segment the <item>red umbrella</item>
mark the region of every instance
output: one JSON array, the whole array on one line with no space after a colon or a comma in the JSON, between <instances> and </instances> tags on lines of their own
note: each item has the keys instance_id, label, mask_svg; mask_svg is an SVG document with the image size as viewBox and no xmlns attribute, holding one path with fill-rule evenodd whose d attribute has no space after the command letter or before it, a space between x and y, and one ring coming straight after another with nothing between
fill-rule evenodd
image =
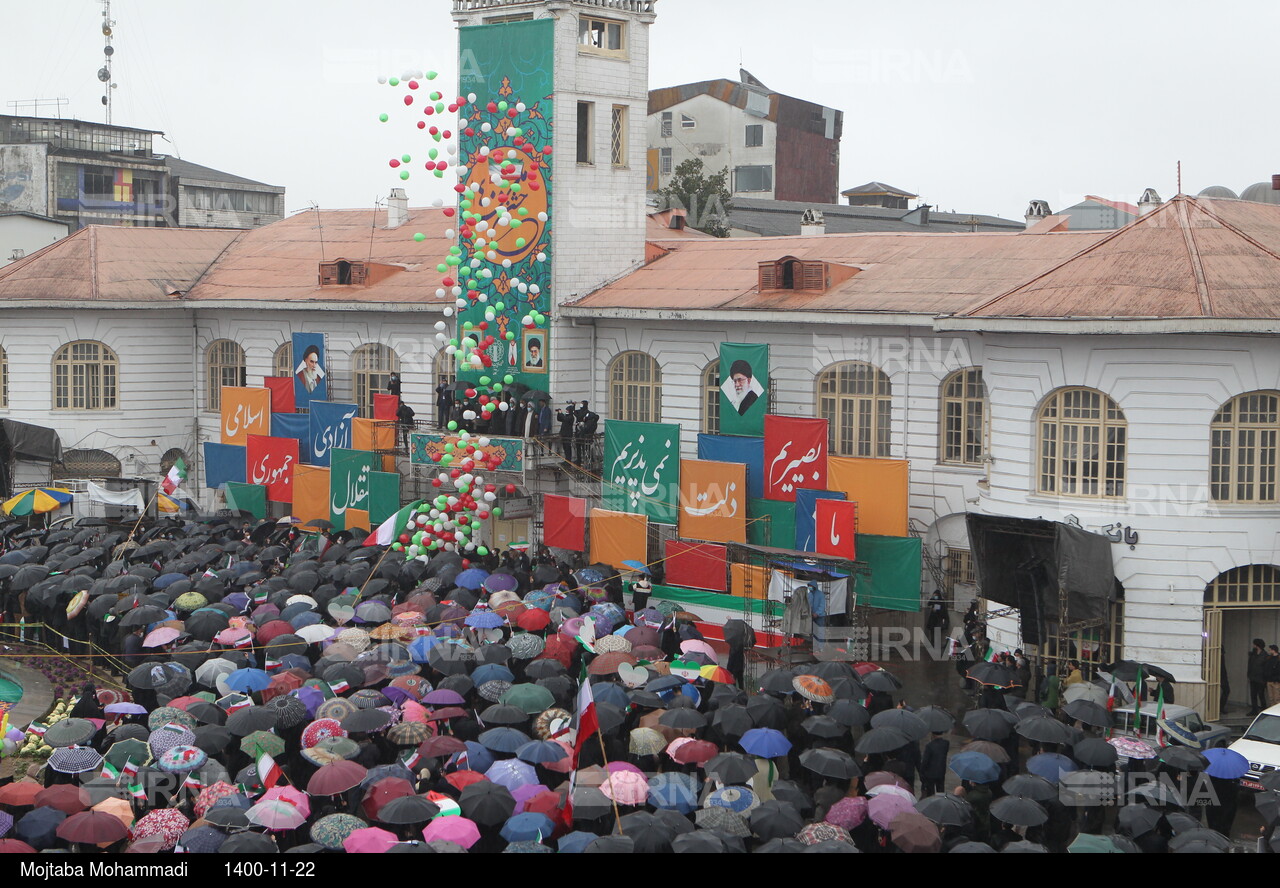
<instances>
[{"instance_id":1,"label":"red umbrella","mask_svg":"<svg viewBox=\"0 0 1280 888\"><path fill-rule=\"evenodd\" d=\"M682 764L695 764L699 766L703 765L720 752L718 746L710 741L700 740L689 740L678 747L670 753L670 757L675 761Z\"/></svg>"},{"instance_id":2,"label":"red umbrella","mask_svg":"<svg viewBox=\"0 0 1280 888\"><path fill-rule=\"evenodd\" d=\"M557 633L547 639L545 647L537 659L555 659L562 663L566 669L570 667L574 651L577 643L561 634Z\"/></svg>"},{"instance_id":3,"label":"red umbrella","mask_svg":"<svg viewBox=\"0 0 1280 888\"><path fill-rule=\"evenodd\" d=\"M532 796L523 803L523 812L541 813L555 821L559 812L563 806L564 800L560 793L548 790Z\"/></svg>"},{"instance_id":4,"label":"red umbrella","mask_svg":"<svg viewBox=\"0 0 1280 888\"><path fill-rule=\"evenodd\" d=\"M550 622L549 613L539 608L527 609L516 617L515 622L518 627L527 631L536 632L546 629Z\"/></svg>"},{"instance_id":5,"label":"red umbrella","mask_svg":"<svg viewBox=\"0 0 1280 888\"><path fill-rule=\"evenodd\" d=\"M448 735L437 735L422 742L418 748L418 753L424 757L431 758L445 757L466 750L465 743L455 737Z\"/></svg>"},{"instance_id":6,"label":"red umbrella","mask_svg":"<svg viewBox=\"0 0 1280 888\"><path fill-rule=\"evenodd\" d=\"M314 796L329 796L345 792L360 784L367 774L366 768L352 761L340 760L321 766L310 778L307 785L307 792Z\"/></svg>"},{"instance_id":7,"label":"red umbrella","mask_svg":"<svg viewBox=\"0 0 1280 888\"><path fill-rule=\"evenodd\" d=\"M164 850L175 846L183 833L190 828L190 821L176 808L155 809L133 824L131 836L134 841L152 837L159 839Z\"/></svg>"},{"instance_id":8,"label":"red umbrella","mask_svg":"<svg viewBox=\"0 0 1280 888\"><path fill-rule=\"evenodd\" d=\"M361 802L361 810L368 818L376 820L383 806L396 798L415 795L414 787L409 781L402 778L388 777L377 781L368 788Z\"/></svg>"},{"instance_id":9,"label":"red umbrella","mask_svg":"<svg viewBox=\"0 0 1280 888\"><path fill-rule=\"evenodd\" d=\"M36 807L50 807L71 815L90 807L93 803L92 799L87 791L76 785L68 784L61 784L44 789L35 795L34 803Z\"/></svg>"},{"instance_id":10,"label":"red umbrella","mask_svg":"<svg viewBox=\"0 0 1280 888\"><path fill-rule=\"evenodd\" d=\"M36 796L45 789L41 784L30 780L23 780L0 787L0 803L16 807L30 806L34 804Z\"/></svg>"},{"instance_id":11,"label":"red umbrella","mask_svg":"<svg viewBox=\"0 0 1280 888\"><path fill-rule=\"evenodd\" d=\"M486 777L478 772L467 770L456 771L446 776L445 780L460 791L473 784L487 781Z\"/></svg>"},{"instance_id":12,"label":"red umbrella","mask_svg":"<svg viewBox=\"0 0 1280 888\"><path fill-rule=\"evenodd\" d=\"M177 698L169 701L166 705L185 711L190 704L198 702L206 702L201 698L189 695Z\"/></svg>"},{"instance_id":13,"label":"red umbrella","mask_svg":"<svg viewBox=\"0 0 1280 888\"><path fill-rule=\"evenodd\" d=\"M431 712L427 717L427 722L447 720L467 716L467 711L457 707L445 707Z\"/></svg>"},{"instance_id":14,"label":"red umbrella","mask_svg":"<svg viewBox=\"0 0 1280 888\"><path fill-rule=\"evenodd\" d=\"M256 634L256 639L259 644L266 645L279 636L293 633L293 627L287 622L280 620L272 620L261 627Z\"/></svg>"},{"instance_id":15,"label":"red umbrella","mask_svg":"<svg viewBox=\"0 0 1280 888\"><path fill-rule=\"evenodd\" d=\"M591 675L602 676L616 673L620 665L625 664L634 665L639 661L634 655L620 651L610 651L593 659L587 670Z\"/></svg>"},{"instance_id":16,"label":"red umbrella","mask_svg":"<svg viewBox=\"0 0 1280 888\"><path fill-rule=\"evenodd\" d=\"M56 835L69 842L94 845L106 845L120 840L126 837L128 830L124 823L116 816L105 812L90 810L73 814L57 826Z\"/></svg>"},{"instance_id":17,"label":"red umbrella","mask_svg":"<svg viewBox=\"0 0 1280 888\"><path fill-rule=\"evenodd\" d=\"M626 633L626 639L631 642L633 653L636 647L646 646L657 648L661 648L661 636L658 630L648 627L635 627Z\"/></svg>"},{"instance_id":18,"label":"red umbrella","mask_svg":"<svg viewBox=\"0 0 1280 888\"><path fill-rule=\"evenodd\" d=\"M9 853L32 854L38 853L35 848L19 840L18 839L0 839L0 854Z\"/></svg>"}]
</instances>

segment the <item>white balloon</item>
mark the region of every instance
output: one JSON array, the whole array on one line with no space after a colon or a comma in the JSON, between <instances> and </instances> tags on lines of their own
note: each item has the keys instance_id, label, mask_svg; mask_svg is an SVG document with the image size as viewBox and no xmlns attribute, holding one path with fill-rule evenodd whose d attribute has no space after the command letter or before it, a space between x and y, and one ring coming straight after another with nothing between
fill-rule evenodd
<instances>
[{"instance_id":1,"label":"white balloon","mask_svg":"<svg viewBox=\"0 0 1280 888\"><path fill-rule=\"evenodd\" d=\"M474 103L477 97L475 93L473 92L468 94L466 98L468 103Z\"/></svg>"},{"instance_id":2,"label":"white balloon","mask_svg":"<svg viewBox=\"0 0 1280 888\"><path fill-rule=\"evenodd\" d=\"M437 321L433 327L438 331L442 331L446 329L447 325L442 321Z\"/></svg>"},{"instance_id":3,"label":"white balloon","mask_svg":"<svg viewBox=\"0 0 1280 888\"><path fill-rule=\"evenodd\" d=\"M446 317L451 317L455 310L451 307L445 307L441 313Z\"/></svg>"}]
</instances>

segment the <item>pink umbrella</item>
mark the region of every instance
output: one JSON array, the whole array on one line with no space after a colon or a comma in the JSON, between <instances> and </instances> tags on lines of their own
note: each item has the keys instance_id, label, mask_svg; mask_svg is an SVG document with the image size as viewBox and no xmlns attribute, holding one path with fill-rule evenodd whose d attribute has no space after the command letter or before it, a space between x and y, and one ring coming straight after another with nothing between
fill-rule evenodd
<instances>
[{"instance_id":1,"label":"pink umbrella","mask_svg":"<svg viewBox=\"0 0 1280 888\"><path fill-rule=\"evenodd\" d=\"M354 831L343 840L343 848L348 853L384 853L391 847L398 844L399 840L392 832L375 827L370 827Z\"/></svg>"},{"instance_id":2,"label":"pink umbrella","mask_svg":"<svg viewBox=\"0 0 1280 888\"><path fill-rule=\"evenodd\" d=\"M405 722L413 722L430 724L427 720L429 713L427 709L419 703L413 700L405 700L401 705L403 716L402 720Z\"/></svg>"},{"instance_id":3,"label":"pink umbrella","mask_svg":"<svg viewBox=\"0 0 1280 888\"><path fill-rule=\"evenodd\" d=\"M265 827L270 830L282 831L297 828L306 822L306 815L296 807L281 799L259 801L246 812L246 817L250 822Z\"/></svg>"},{"instance_id":4,"label":"pink umbrella","mask_svg":"<svg viewBox=\"0 0 1280 888\"><path fill-rule=\"evenodd\" d=\"M525 809L525 803L532 798L543 792L549 791L549 788L542 784L534 784L521 785L511 792L517 803L513 813L522 813Z\"/></svg>"},{"instance_id":5,"label":"pink umbrella","mask_svg":"<svg viewBox=\"0 0 1280 888\"><path fill-rule=\"evenodd\" d=\"M146 636L143 642L143 648L150 648L161 647L172 642L178 638L181 633L177 629L170 627L162 627L154 630Z\"/></svg>"},{"instance_id":6,"label":"pink umbrella","mask_svg":"<svg viewBox=\"0 0 1280 888\"><path fill-rule=\"evenodd\" d=\"M868 803L868 813L874 823L884 829L888 830L891 822L900 813L914 811L914 805L908 800L894 794L883 794L870 799Z\"/></svg>"},{"instance_id":7,"label":"pink umbrella","mask_svg":"<svg viewBox=\"0 0 1280 888\"><path fill-rule=\"evenodd\" d=\"M309 796L304 792L292 786L284 785L278 785L268 790L260 801L279 800L292 806L301 811L304 819L311 813Z\"/></svg>"},{"instance_id":8,"label":"pink umbrella","mask_svg":"<svg viewBox=\"0 0 1280 888\"><path fill-rule=\"evenodd\" d=\"M163 850L172 849L186 830L190 828L190 821L175 808L165 808L152 811L136 822L130 831L131 840L136 840L148 837L155 837L161 840Z\"/></svg>"},{"instance_id":9,"label":"pink umbrella","mask_svg":"<svg viewBox=\"0 0 1280 888\"><path fill-rule=\"evenodd\" d=\"M714 660L718 658L718 655L712 646L705 641L697 639L691 639L681 642L680 647L681 651L685 653L698 652L706 655Z\"/></svg>"},{"instance_id":10,"label":"pink umbrella","mask_svg":"<svg viewBox=\"0 0 1280 888\"><path fill-rule=\"evenodd\" d=\"M474 822L467 818L459 816L444 816L431 821L423 830L423 838L428 842L440 840L452 842L468 849L480 839L480 833L478 827Z\"/></svg>"},{"instance_id":11,"label":"pink umbrella","mask_svg":"<svg viewBox=\"0 0 1280 888\"><path fill-rule=\"evenodd\" d=\"M641 805L647 801L649 786L643 775L624 770L611 772L600 785L600 790L606 797L624 805Z\"/></svg>"},{"instance_id":12,"label":"pink umbrella","mask_svg":"<svg viewBox=\"0 0 1280 888\"><path fill-rule=\"evenodd\" d=\"M567 774L574 770L573 765L573 747L568 743L563 740L557 739L552 741L557 743L566 751L567 755L562 759L552 762L545 762L540 766L550 771Z\"/></svg>"},{"instance_id":13,"label":"pink umbrella","mask_svg":"<svg viewBox=\"0 0 1280 888\"><path fill-rule=\"evenodd\" d=\"M252 637L252 633L248 630L243 628L228 628L217 633L214 638L217 643L225 645L234 645L238 642Z\"/></svg>"},{"instance_id":14,"label":"pink umbrella","mask_svg":"<svg viewBox=\"0 0 1280 888\"><path fill-rule=\"evenodd\" d=\"M606 769L609 772L631 772L645 777L644 771L632 763L621 761L612 761L607 764Z\"/></svg>"},{"instance_id":15,"label":"pink umbrella","mask_svg":"<svg viewBox=\"0 0 1280 888\"><path fill-rule=\"evenodd\" d=\"M895 795L907 800L913 804L917 801L916 797L908 790L893 784L884 784L872 788L867 792L867 796L873 798L882 795Z\"/></svg>"},{"instance_id":16,"label":"pink umbrella","mask_svg":"<svg viewBox=\"0 0 1280 888\"><path fill-rule=\"evenodd\" d=\"M202 818L209 809L213 807L215 802L223 798L232 798L242 794L237 787L224 781L217 781L201 791L195 803L194 809L196 816Z\"/></svg>"},{"instance_id":17,"label":"pink umbrella","mask_svg":"<svg viewBox=\"0 0 1280 888\"><path fill-rule=\"evenodd\" d=\"M861 797L845 797L837 801L828 811L825 818L826 822L839 826L847 830L852 830L867 819L868 799Z\"/></svg>"}]
</instances>

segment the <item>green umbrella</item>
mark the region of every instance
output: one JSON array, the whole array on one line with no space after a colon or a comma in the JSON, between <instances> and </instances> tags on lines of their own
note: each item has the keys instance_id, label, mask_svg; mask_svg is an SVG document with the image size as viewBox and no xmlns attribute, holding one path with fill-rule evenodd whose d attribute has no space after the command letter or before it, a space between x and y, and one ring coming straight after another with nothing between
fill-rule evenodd
<instances>
[{"instance_id":1,"label":"green umbrella","mask_svg":"<svg viewBox=\"0 0 1280 888\"><path fill-rule=\"evenodd\" d=\"M113 743L107 751L104 757L105 764L109 764L118 773L123 772L126 765L131 761L139 768L149 763L152 757L150 748L145 741L138 739L127 739Z\"/></svg>"},{"instance_id":2,"label":"green umbrella","mask_svg":"<svg viewBox=\"0 0 1280 888\"><path fill-rule=\"evenodd\" d=\"M555 698L551 691L544 687L534 684L526 683L514 685L498 698L501 703L517 707L530 715L536 715L556 705Z\"/></svg>"},{"instance_id":3,"label":"green umbrella","mask_svg":"<svg viewBox=\"0 0 1280 888\"><path fill-rule=\"evenodd\" d=\"M265 731L254 731L241 740L240 747L243 752L255 758L265 753L275 757L284 753L285 745L284 739L273 733Z\"/></svg>"}]
</instances>

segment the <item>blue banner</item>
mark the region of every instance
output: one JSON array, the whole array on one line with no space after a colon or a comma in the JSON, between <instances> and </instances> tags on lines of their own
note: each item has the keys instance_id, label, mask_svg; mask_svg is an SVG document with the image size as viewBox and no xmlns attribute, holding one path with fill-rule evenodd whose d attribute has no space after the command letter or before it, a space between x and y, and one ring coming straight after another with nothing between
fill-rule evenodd
<instances>
[{"instance_id":1,"label":"blue banner","mask_svg":"<svg viewBox=\"0 0 1280 888\"><path fill-rule=\"evenodd\" d=\"M271 418L271 437L297 439L300 443L300 456L305 457L309 456L310 449L306 443L309 437L310 425L310 418L308 414L290 413L272 413Z\"/></svg>"},{"instance_id":2,"label":"blue banner","mask_svg":"<svg viewBox=\"0 0 1280 888\"><path fill-rule=\"evenodd\" d=\"M330 451L335 448L351 449L353 422L359 411L358 405L341 403L318 402L311 402L309 420L309 438L306 446L302 451L308 455L308 462L312 465L325 467L330 465Z\"/></svg>"},{"instance_id":3,"label":"blue banner","mask_svg":"<svg viewBox=\"0 0 1280 888\"><path fill-rule=\"evenodd\" d=\"M834 491L814 490L801 488L796 490L795 517L795 548L801 551L816 552L816 502L821 499L846 500L845 492Z\"/></svg>"},{"instance_id":4,"label":"blue banner","mask_svg":"<svg viewBox=\"0 0 1280 888\"><path fill-rule=\"evenodd\" d=\"M292 333L292 360L296 409L306 409L314 402L327 401L327 366L324 334L308 333Z\"/></svg>"},{"instance_id":5,"label":"blue banner","mask_svg":"<svg viewBox=\"0 0 1280 888\"><path fill-rule=\"evenodd\" d=\"M247 459L247 447L237 445L229 445L213 442L204 442L204 464L205 486L214 490L229 482L245 483L247 479L246 463Z\"/></svg>"},{"instance_id":6,"label":"blue banner","mask_svg":"<svg viewBox=\"0 0 1280 888\"><path fill-rule=\"evenodd\" d=\"M763 438L698 434L698 459L735 463L744 463L747 467L747 495L752 498L763 498L764 448Z\"/></svg>"}]
</instances>

